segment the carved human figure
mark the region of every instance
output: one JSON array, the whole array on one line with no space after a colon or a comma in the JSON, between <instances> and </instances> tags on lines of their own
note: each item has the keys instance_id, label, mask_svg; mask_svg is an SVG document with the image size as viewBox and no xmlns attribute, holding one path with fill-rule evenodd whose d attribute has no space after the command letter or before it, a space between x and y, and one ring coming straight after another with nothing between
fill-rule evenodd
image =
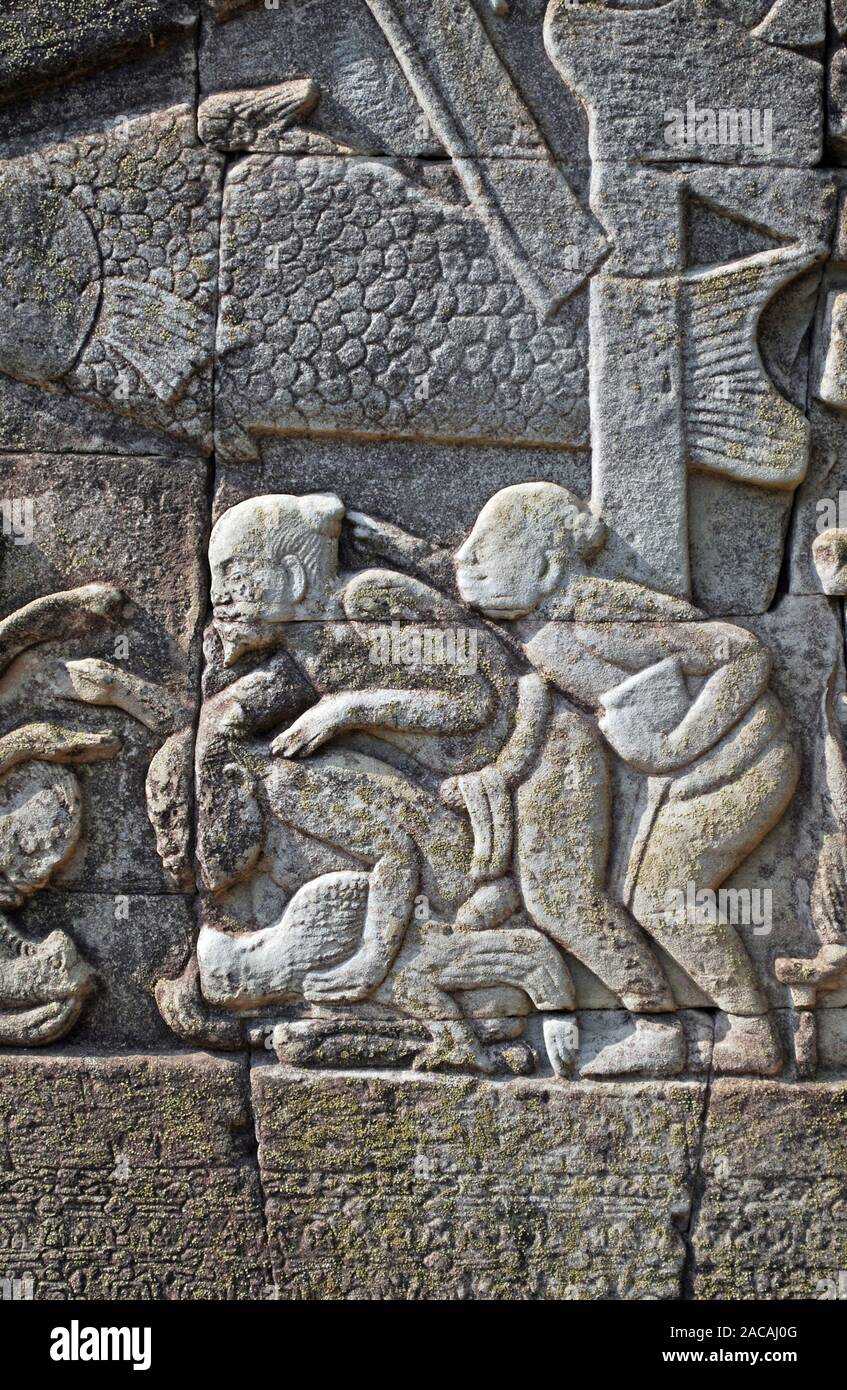
<instances>
[{"instance_id":1,"label":"carved human figure","mask_svg":"<svg viewBox=\"0 0 847 1390\"><path fill-rule=\"evenodd\" d=\"M409 576L375 569L352 575L339 573L338 548L344 505L335 496L278 496L251 499L225 513L213 531L210 546L214 624L225 664L232 667L253 651L270 654L259 667L205 702L198 737L198 778L202 793L198 853L206 884L219 894L256 868L262 851L263 818L337 847L369 867L369 894L356 952L317 951L313 969L298 980L298 991L313 1002L350 1004L370 997L404 999L412 1016L458 1015L439 985L451 956L454 980L465 979L464 989L524 986L537 1007L564 1009L574 1006L568 970L555 952L556 990L538 990L536 972L554 949L524 919L512 921L520 904L513 889L489 895L480 887L493 879L504 883L511 856L510 775L534 756L534 724L544 685L534 675L519 683L503 642L487 633L473 663L421 665L411 674L373 641L373 620L406 620L406 632L421 624L469 623L461 606ZM280 760L257 778L244 763L250 739L291 718L292 695L299 682L301 715L270 746ZM352 750L333 750L301 764L291 760L339 735L360 729L377 736L387 758L374 759ZM413 952L409 934L415 900L422 894L442 926L417 940ZM430 789L447 776L469 817L445 805ZM475 918L475 932L444 940L445 923L462 930L463 912ZM390 765L391 752L420 770L420 783ZM283 971L272 994L281 999L292 993ZM209 936L200 938L201 979L211 946ZM224 995L204 979L204 993L221 1003ZM484 785L466 776L488 768Z\"/></svg>"},{"instance_id":2,"label":"carved human figure","mask_svg":"<svg viewBox=\"0 0 847 1390\"><path fill-rule=\"evenodd\" d=\"M480 626L476 670L446 666L410 677L404 669L367 661L358 628L368 617L468 624L468 611L413 577L384 570L339 574L337 548L344 508L335 496L254 498L230 510L216 525L210 545L215 625L227 664L234 665L251 650L285 648L311 692L311 705L271 746L286 759L264 783L276 817L298 830L373 857L373 828L352 813L357 775L369 778L367 797L395 833L374 864L362 947L351 959L303 980L306 998L347 1003L368 997L385 980L408 926L421 871L424 892L448 918L481 882L502 878L511 866L515 812L523 820L521 873L556 873L571 886L554 911L538 899L531 914L536 926L570 948L619 993L625 1006L643 1018L637 1047L611 1048L591 1069L679 1071L685 1062L679 1021L655 1019L676 1007L661 968L635 921L605 890L610 828L608 774L601 739L586 715L567 709L532 672L519 679L504 642L492 629ZM240 774L232 751L250 735L280 723L292 682L274 659L225 689L204 706L199 735L200 782L233 788L231 817L217 794L200 828L199 853L208 886L219 892L257 866L262 820L251 778ZM288 760L311 753L333 737L364 729L440 778L440 800L417 783L409 800L405 783L384 764L359 769L347 759L343 775L351 797L328 829L326 775L339 777L338 753L299 767ZM471 832L471 858L446 891L443 845L461 862ZM556 815L567 789L584 799L586 816ZM412 805L417 823L398 844L397 827L407 826ZM334 625L330 642L326 621L343 615L352 622ZM559 1007L575 1005L571 989Z\"/></svg>"},{"instance_id":3,"label":"carved human figure","mask_svg":"<svg viewBox=\"0 0 847 1390\"><path fill-rule=\"evenodd\" d=\"M121 745L112 731L92 732L56 723L28 722L0 736L0 1044L23 1046L43 1045L61 1037L75 1024L95 978L66 932L57 929L39 942L21 932L8 914L18 911L74 853L82 827L79 785L69 767L114 755ZM19 655L54 638L83 635L121 609L124 597L109 585L93 584L36 599L0 621L0 676L4 676Z\"/></svg>"},{"instance_id":4,"label":"carved human figure","mask_svg":"<svg viewBox=\"0 0 847 1390\"><path fill-rule=\"evenodd\" d=\"M471 892L450 916L453 920L410 920L384 980L370 992L369 1002L426 1023L433 1047L422 1052L419 1065L461 1066L488 1073L499 1069L499 1054L484 1045L470 1020L489 1017L492 1000L514 1006L516 993L521 1013L523 995L542 1015L565 1010L573 1004L569 970L556 948L521 915L514 887L507 879ZM292 898L278 922L258 931L232 934L204 926L199 933L197 952L204 999L228 1011L253 1010L302 1000L316 972L354 957L359 952L374 889L374 864L380 867L384 887L386 864L392 860L409 874L418 856L437 849L435 839L421 834L421 809L384 791L384 816L361 817L373 827L369 834L353 836L358 868L338 870L311 878ZM355 815L379 793L380 776L354 757L346 765L328 754L318 760L318 769L301 770L300 781L309 800L320 786L323 801L340 794ZM552 1017L545 1019L545 1035L551 1060L557 1070L568 1071L570 1062ZM320 817L303 820L289 807L279 807L287 822L320 833ZM445 827L443 814L432 827L443 838ZM293 784L286 778L285 796L296 801ZM454 845L454 859L468 846L460 841ZM442 885L441 907L451 898ZM478 1010L472 1001L478 996L484 1006Z\"/></svg>"},{"instance_id":5,"label":"carved human figure","mask_svg":"<svg viewBox=\"0 0 847 1390\"><path fill-rule=\"evenodd\" d=\"M29 1046L52 1042L69 1031L78 1018L95 979L67 933L58 929L40 941L26 937L6 914L20 910L75 854L82 827L81 792L71 767L115 756L122 745L113 730L92 731L62 722L37 721L20 724L0 736L0 1043ZM124 611L124 593L110 584L94 583L37 598L0 621L0 707L17 697L15 659L44 644L85 636ZM51 694L67 700L120 709L154 731L168 732L190 717L164 688L97 659L63 660L48 654L40 674ZM159 786L155 767L174 740L169 740L155 757L148 783L148 809L162 849L171 808L159 812L152 793Z\"/></svg>"},{"instance_id":6,"label":"carved human figure","mask_svg":"<svg viewBox=\"0 0 847 1390\"><path fill-rule=\"evenodd\" d=\"M644 810L629 858L625 901L637 921L724 1014L715 1053L715 1068L725 1072L776 1072L782 1061L762 991L741 938L729 922L691 919L668 909L690 885L715 891L780 819L795 789L799 767L777 698L768 690L771 654L751 633L731 624L709 621L689 603L632 583L605 579L597 561L605 543L605 526L584 503L558 484L534 483L503 489L487 503L456 558L457 583L463 600L492 619L512 625L532 666L568 700L568 712L550 729L544 758L517 794L516 853L521 890L532 918L627 1001L634 987L621 976L636 974L644 1011L673 1008L662 972L653 953L631 955L619 915L612 935L606 914L574 868L574 846L606 863L605 844L598 853L597 825L609 824L612 802L602 753L593 764L567 742L578 709L591 713L607 745L630 767L646 776ZM426 563L423 544L361 515L356 518L361 539L407 562ZM597 968L605 944L610 962Z\"/></svg>"}]
</instances>

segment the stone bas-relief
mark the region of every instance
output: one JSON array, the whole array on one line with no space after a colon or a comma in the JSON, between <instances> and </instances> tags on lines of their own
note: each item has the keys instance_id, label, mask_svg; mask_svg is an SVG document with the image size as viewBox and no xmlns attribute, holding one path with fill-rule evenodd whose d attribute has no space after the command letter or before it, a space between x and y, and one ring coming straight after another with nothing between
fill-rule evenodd
<instances>
[{"instance_id":1,"label":"stone bas-relief","mask_svg":"<svg viewBox=\"0 0 847 1390\"><path fill-rule=\"evenodd\" d=\"M534 1297L814 1296L816 1269L845 1268L805 1186L791 1198L809 1243L789 1277L753 1256L772 1242L772 1113L790 1180L807 1178L809 1138L842 1103L847 1052L847 712L845 690L847 315L843 92L845 6L820 0L355 0L145 0L137 13L65 14L42 40L15 3L0 30L0 337L0 1087L25 1114L0 1165L0 1207L16 1212L16 1166L37 1167L30 1133L42 1135L47 1178L76 1222L72 1187L95 1182L117 1215L104 1258L49 1259L44 1294L242 1297ZM204 1185L168 1176L160 1209L177 1233L167 1268L135 1262L148 1179L212 1153ZM219 1187L238 1199L237 1287L206 1257ZM104 1146L62 1157L74 1105ZM27 1078L41 1078L57 1114L30 1121ZM726 1155L742 1113L751 1118L750 1154ZM72 1238L26 1222L34 1250ZM819 1162L843 1185L831 1145ZM739 1264L723 1258L743 1226Z\"/></svg>"},{"instance_id":2,"label":"stone bas-relief","mask_svg":"<svg viewBox=\"0 0 847 1390\"><path fill-rule=\"evenodd\" d=\"M56 929L41 941L29 939L8 914L24 907L29 897L46 887L54 873L71 859L80 839L83 812L80 784L69 767L119 755L122 743L113 731L94 732L56 723L34 722L15 727L0 738L0 793L2 797L2 850L0 854L0 897L4 910L0 924L0 945L3 957L0 991L0 1037L5 1044L32 1045L53 1042L69 1031L77 1020L95 979L67 933ZM120 617L125 598L115 587L93 584L33 601L0 622L0 650L4 674L28 650L84 631ZM166 691L100 660L48 661L44 677L61 699L120 709L151 729L163 730L179 715ZM163 760L157 754L148 777L148 807L152 823L170 848L167 830L160 825L158 764Z\"/></svg>"},{"instance_id":3,"label":"stone bas-relief","mask_svg":"<svg viewBox=\"0 0 847 1390\"><path fill-rule=\"evenodd\" d=\"M254 1020L245 1031L298 1058L336 1056L339 1035L352 1060L360 1033L362 1062L414 1056L416 1066L535 1069L536 1054L514 1045L529 1010L542 1015L543 1064L566 1077L576 1063L570 954L590 970L631 1014L631 1031L582 1065L583 1075L680 1074L687 1052L677 1002L651 940L676 961L721 1016L712 1065L725 1073L778 1073L783 1062L763 990L737 930L722 917L684 913L687 884L713 894L780 820L796 789L798 760L780 703L769 689L772 654L749 630L711 621L682 600L602 576L605 525L580 499L556 483L508 487L489 500L454 559L459 603L410 573L388 567L340 571L338 544L345 523L367 548L426 568L426 542L354 511L332 494L258 496L224 511L210 537L212 619L197 747L198 855L209 916L183 978L158 986L159 1006L186 1039L234 1045L234 1016ZM637 820L629 832L614 803L612 762L640 780ZM276 920L246 932L243 919L277 900L283 909ZM315 1015L274 1019L272 1008L298 999L312 1006ZM485 1050L498 1018L510 1046ZM625 865L620 890L608 884L612 857ZM430 1025L405 1031L397 1016ZM303 711L278 733L285 712Z\"/></svg>"}]
</instances>

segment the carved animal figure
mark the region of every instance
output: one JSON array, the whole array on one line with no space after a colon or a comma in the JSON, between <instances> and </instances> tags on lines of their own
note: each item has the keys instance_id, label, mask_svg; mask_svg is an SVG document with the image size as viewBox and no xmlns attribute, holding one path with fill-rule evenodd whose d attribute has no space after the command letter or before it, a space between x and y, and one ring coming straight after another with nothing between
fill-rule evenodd
<instances>
[{"instance_id":1,"label":"carved animal figure","mask_svg":"<svg viewBox=\"0 0 847 1390\"><path fill-rule=\"evenodd\" d=\"M537 1011L558 1011L572 1004L571 980L559 954L549 941L525 923L509 925L518 901L512 893L500 895L499 911L488 903L485 918L491 926L473 926L482 904L467 903L452 927L436 922L413 923L405 932L403 944L390 972L369 1001L423 1022L436 1046L430 1051L436 1065L465 1064L482 1071L494 1071L496 1062L480 1043L464 1012L474 1013L472 1002L463 1008L454 996L500 988L524 991ZM302 998L307 977L351 957L360 949L370 887L368 873L347 871L324 875L304 885L292 898L279 924L263 930L237 935L201 928L197 950L203 994L210 1003L229 1009L255 1008ZM562 1053L551 1046L551 1062L561 1067Z\"/></svg>"}]
</instances>

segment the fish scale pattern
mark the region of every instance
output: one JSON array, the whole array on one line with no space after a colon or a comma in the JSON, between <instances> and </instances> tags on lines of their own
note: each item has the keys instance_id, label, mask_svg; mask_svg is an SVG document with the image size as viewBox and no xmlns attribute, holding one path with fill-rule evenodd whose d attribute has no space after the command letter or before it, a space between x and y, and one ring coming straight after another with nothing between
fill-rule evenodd
<instances>
[{"instance_id":1,"label":"fish scale pattern","mask_svg":"<svg viewBox=\"0 0 847 1390\"><path fill-rule=\"evenodd\" d=\"M63 194L85 215L95 234L101 258L101 277L128 280L174 295L213 321L216 300L221 157L196 142L190 108L177 108L116 123L109 130L53 147L31 161L32 173ZM161 402L137 370L102 340L96 328L66 383L75 393L202 446L210 446L211 370L199 371L177 401Z\"/></svg>"},{"instance_id":2,"label":"fish scale pattern","mask_svg":"<svg viewBox=\"0 0 847 1390\"><path fill-rule=\"evenodd\" d=\"M581 296L550 322L539 317L497 254L483 225L466 204L457 204L408 178L401 169L384 161L328 157L300 158L255 156L245 160L230 173L224 195L219 332L218 445L224 457L253 456L249 431L319 429L568 446L588 443L586 307Z\"/></svg>"}]
</instances>

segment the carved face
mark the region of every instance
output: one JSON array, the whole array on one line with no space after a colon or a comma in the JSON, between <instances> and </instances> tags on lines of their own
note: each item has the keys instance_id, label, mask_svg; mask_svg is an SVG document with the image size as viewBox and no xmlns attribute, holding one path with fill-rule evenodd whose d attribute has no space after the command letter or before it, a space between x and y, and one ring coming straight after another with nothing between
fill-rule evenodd
<instances>
[{"instance_id":1,"label":"carved face","mask_svg":"<svg viewBox=\"0 0 847 1390\"><path fill-rule=\"evenodd\" d=\"M545 557L542 551L522 529L507 538L493 521L484 522L481 517L456 557L457 586L463 600L492 617L515 618L531 612L541 599L540 580L546 569Z\"/></svg>"},{"instance_id":2,"label":"carved face","mask_svg":"<svg viewBox=\"0 0 847 1390\"><path fill-rule=\"evenodd\" d=\"M216 620L224 623L259 620L273 622L287 622L293 618L306 588L305 572L296 557L285 557L277 562L267 555L251 556L236 552L224 554L212 565L212 585L211 596Z\"/></svg>"},{"instance_id":3,"label":"carved face","mask_svg":"<svg viewBox=\"0 0 847 1390\"><path fill-rule=\"evenodd\" d=\"M209 549L214 624L223 645L226 664L233 665L245 652L281 644L286 623L327 615L337 568L337 540L344 509L338 498L317 494L301 498L282 495L253 498L227 511L213 529Z\"/></svg>"},{"instance_id":4,"label":"carved face","mask_svg":"<svg viewBox=\"0 0 847 1390\"><path fill-rule=\"evenodd\" d=\"M575 497L560 485L534 482L507 488L496 494L483 508L468 538L455 557L457 583L462 599L491 617L505 619L522 617L534 611L545 597L562 590L568 580L583 569L582 557L589 544L595 550L602 541L603 529Z\"/></svg>"},{"instance_id":5,"label":"carved face","mask_svg":"<svg viewBox=\"0 0 847 1390\"><path fill-rule=\"evenodd\" d=\"M247 555L236 548L229 554L224 547L211 562L211 596L215 626L224 648L226 664L231 665L247 651L274 645L283 639L285 624L293 620L306 589L305 574L293 556L290 563L274 562L267 554Z\"/></svg>"}]
</instances>

